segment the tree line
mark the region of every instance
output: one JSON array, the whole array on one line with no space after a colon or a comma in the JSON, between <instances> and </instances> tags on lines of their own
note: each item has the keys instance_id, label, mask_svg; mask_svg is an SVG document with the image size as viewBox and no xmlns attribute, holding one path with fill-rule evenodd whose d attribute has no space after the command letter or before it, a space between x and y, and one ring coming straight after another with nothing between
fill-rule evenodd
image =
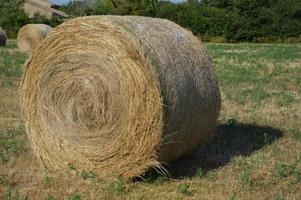
<instances>
[{"instance_id":1,"label":"tree line","mask_svg":"<svg viewBox=\"0 0 301 200\"><path fill-rule=\"evenodd\" d=\"M91 14L109 14L132 15L139 15L156 17L169 19L190 30L195 34L205 38L223 38L227 41L258 41L266 39L275 39L291 37L301 37L301 0L200 0L189 0L186 2L175 4L168 1L144 0L93 0Z\"/></svg>"},{"instance_id":2,"label":"tree line","mask_svg":"<svg viewBox=\"0 0 301 200\"><path fill-rule=\"evenodd\" d=\"M292 38L296 41L300 41L301 33L301 0L190 0L176 4L169 1L149 0L88 0L86 1L73 1L68 5L61 8L64 11L73 16L96 15L105 15L109 14L116 15L137 15L155 17L169 19L186 28L191 30L194 34L206 40L217 39L215 40L232 42L241 41L250 41L261 42L278 40ZM9 2L19 2L23 0L11 0ZM0 0L0 6L2 7L1 2L7 2L4 0Z\"/></svg>"}]
</instances>

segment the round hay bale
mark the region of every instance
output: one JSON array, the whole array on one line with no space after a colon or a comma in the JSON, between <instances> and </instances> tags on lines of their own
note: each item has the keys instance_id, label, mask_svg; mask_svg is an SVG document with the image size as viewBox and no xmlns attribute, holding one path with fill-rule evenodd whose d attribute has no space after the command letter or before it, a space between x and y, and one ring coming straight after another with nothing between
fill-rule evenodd
<instances>
[{"instance_id":1,"label":"round hay bale","mask_svg":"<svg viewBox=\"0 0 301 200\"><path fill-rule=\"evenodd\" d=\"M70 163L78 170L86 169L94 171L103 176L120 175L129 178L140 175L150 167L160 167L163 162L171 161L189 153L207 141L214 132L220 108L220 93L211 60L200 41L190 32L167 20L133 16L92 16L73 19L59 26L52 31L29 60L23 78L21 89L21 105L28 136L31 142L34 152L49 169L66 169Z\"/></svg>"},{"instance_id":2,"label":"round hay bale","mask_svg":"<svg viewBox=\"0 0 301 200\"><path fill-rule=\"evenodd\" d=\"M5 31L0 27L0 46L6 46L7 36Z\"/></svg>"},{"instance_id":3,"label":"round hay bale","mask_svg":"<svg viewBox=\"0 0 301 200\"><path fill-rule=\"evenodd\" d=\"M17 38L17 44L20 50L30 55L32 54L44 38L49 34L52 29L50 26L43 24L28 24L26 25L25 25L19 30Z\"/></svg>"}]
</instances>

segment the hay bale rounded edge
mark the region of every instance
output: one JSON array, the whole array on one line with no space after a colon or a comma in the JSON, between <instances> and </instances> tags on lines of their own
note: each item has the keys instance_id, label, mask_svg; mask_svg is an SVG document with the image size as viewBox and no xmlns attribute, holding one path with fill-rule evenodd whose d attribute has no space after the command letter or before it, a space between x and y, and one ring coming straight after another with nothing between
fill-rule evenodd
<instances>
[{"instance_id":1,"label":"hay bale rounded edge","mask_svg":"<svg viewBox=\"0 0 301 200\"><path fill-rule=\"evenodd\" d=\"M51 32L52 28L49 26L45 24L28 24L21 27L21 28L18 33L17 40L17 44L20 50L30 55L32 54L44 38Z\"/></svg>"},{"instance_id":2,"label":"hay bale rounded edge","mask_svg":"<svg viewBox=\"0 0 301 200\"><path fill-rule=\"evenodd\" d=\"M162 163L171 161L191 152L208 140L215 130L220 108L220 93L211 60L201 42L190 32L167 20L133 16L92 16L72 19L59 26L52 31L29 60L23 78L21 88L21 106L26 126L28 136L35 154L49 169L62 170L71 164L78 170L91 170L103 176L120 175L126 178L131 178L142 174L151 167L160 168Z\"/></svg>"},{"instance_id":3,"label":"hay bale rounded edge","mask_svg":"<svg viewBox=\"0 0 301 200\"><path fill-rule=\"evenodd\" d=\"M7 36L6 32L0 27L0 46L6 46Z\"/></svg>"}]
</instances>

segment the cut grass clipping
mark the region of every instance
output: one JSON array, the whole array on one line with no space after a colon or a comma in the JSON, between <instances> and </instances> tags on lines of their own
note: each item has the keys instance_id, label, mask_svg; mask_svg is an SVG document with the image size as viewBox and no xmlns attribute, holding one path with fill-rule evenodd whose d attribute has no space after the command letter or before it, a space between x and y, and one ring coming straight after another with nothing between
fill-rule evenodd
<instances>
[{"instance_id":1,"label":"cut grass clipping","mask_svg":"<svg viewBox=\"0 0 301 200\"><path fill-rule=\"evenodd\" d=\"M28 24L24 26L19 30L17 38L17 42L18 46L21 51L30 55L32 54L41 42L49 33L52 29L50 26L43 24Z\"/></svg>"},{"instance_id":2,"label":"cut grass clipping","mask_svg":"<svg viewBox=\"0 0 301 200\"><path fill-rule=\"evenodd\" d=\"M73 19L59 26L50 33L28 61L21 88L21 105L26 125L28 136L34 152L49 169L66 169L70 163L78 170L94 171L103 176L122 176L126 178L131 178L142 174L151 167L161 170L161 163L173 160L190 152L207 141L214 131L220 108L220 94L211 60L200 41L190 32L167 20L128 16L94 16Z\"/></svg>"}]
</instances>

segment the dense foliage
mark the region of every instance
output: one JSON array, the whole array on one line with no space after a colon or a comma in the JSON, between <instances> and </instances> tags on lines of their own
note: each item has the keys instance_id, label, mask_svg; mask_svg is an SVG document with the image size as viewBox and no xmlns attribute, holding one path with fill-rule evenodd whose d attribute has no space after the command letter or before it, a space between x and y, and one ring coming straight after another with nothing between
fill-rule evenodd
<instances>
[{"instance_id":1,"label":"dense foliage","mask_svg":"<svg viewBox=\"0 0 301 200\"><path fill-rule=\"evenodd\" d=\"M179 4L175 4L167 1L147 0L92 0L91 6L93 14L107 14L136 15L151 16L169 19L191 30L194 34L202 36L204 38L210 38L217 37L224 38L228 41L258 41L278 39L290 37L300 37L301 33L301 0L199 0L190 0Z\"/></svg>"},{"instance_id":2,"label":"dense foliage","mask_svg":"<svg viewBox=\"0 0 301 200\"><path fill-rule=\"evenodd\" d=\"M48 24L52 26L54 26L60 23L60 21L56 18L54 18L50 20L38 14L33 17L34 18L29 18L22 8L22 3L23 5L24 0L0 0L0 27L2 27L6 32L9 38L13 38L16 37L18 30L24 25L30 23L41 23Z\"/></svg>"},{"instance_id":3,"label":"dense foliage","mask_svg":"<svg viewBox=\"0 0 301 200\"><path fill-rule=\"evenodd\" d=\"M137 15L157 17L169 19L189 29L195 34L205 39L219 39L219 41L254 41L258 42L270 41L289 38L294 38L300 41L301 33L301 0L189 0L186 2L175 4L168 1L150 0L88 0L84 1L74 1L67 6L60 8L72 16L108 14L119 15ZM23 0L0 0L0 26L4 27L8 32L8 36L13 36L20 26L26 23L34 21L38 21L49 24L56 24L59 22L55 19L50 21L40 16L30 19L24 13L20 6Z\"/></svg>"}]
</instances>

